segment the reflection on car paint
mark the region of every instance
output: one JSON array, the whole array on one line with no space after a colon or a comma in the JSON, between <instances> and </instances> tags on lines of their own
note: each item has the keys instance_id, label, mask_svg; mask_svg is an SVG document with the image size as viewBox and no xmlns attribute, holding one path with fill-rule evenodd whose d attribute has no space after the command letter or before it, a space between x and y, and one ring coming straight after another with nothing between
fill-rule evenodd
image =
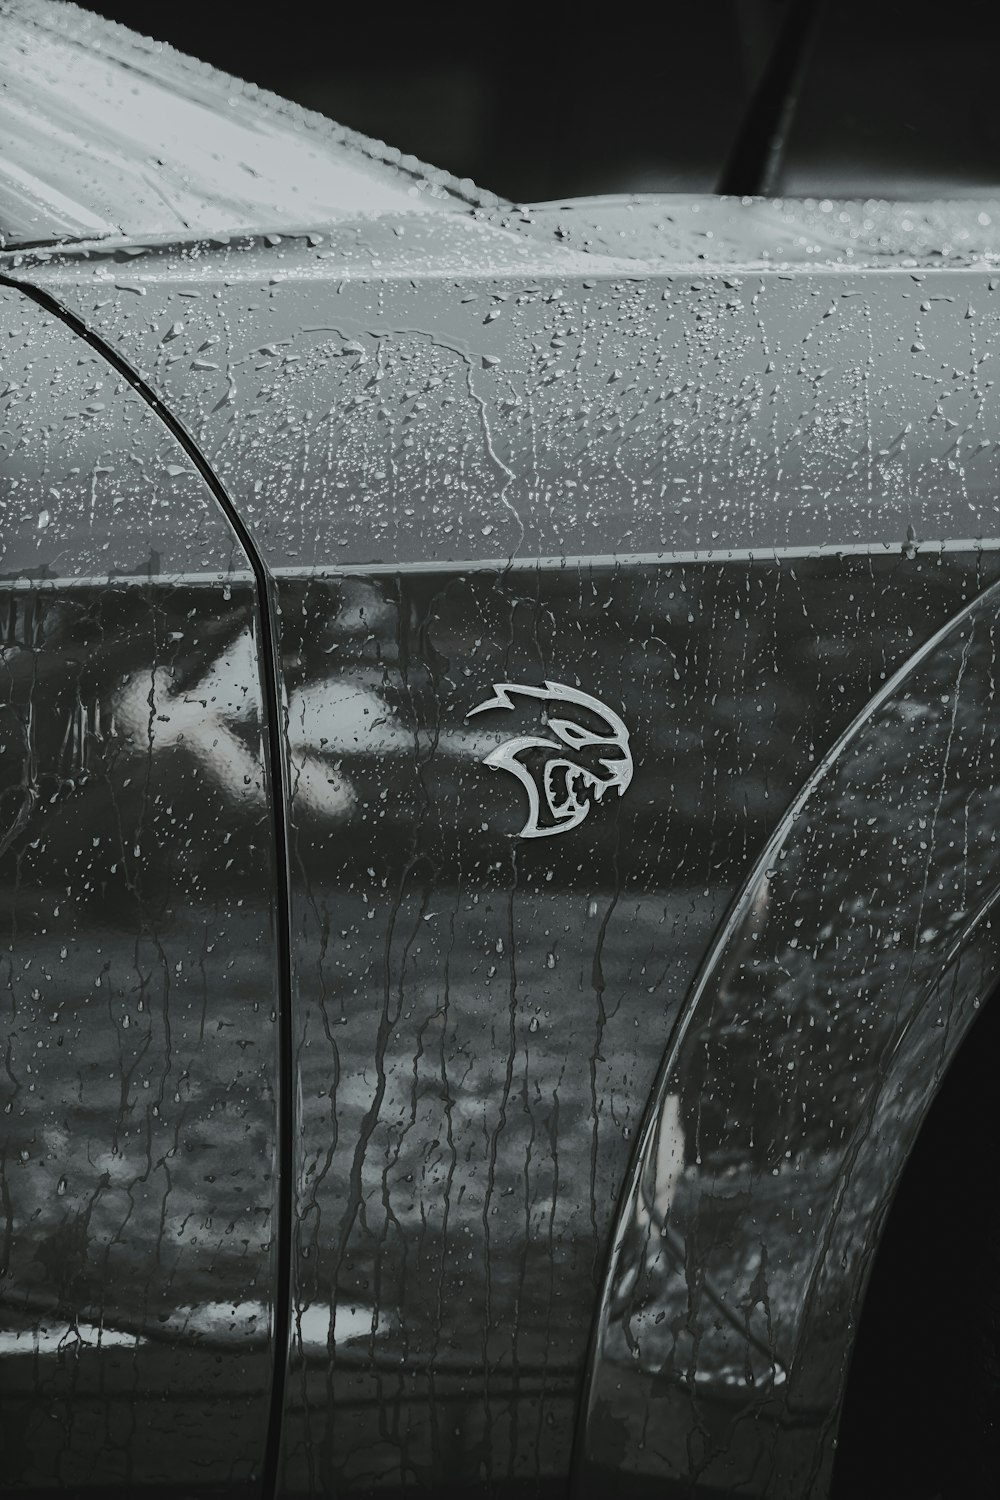
<instances>
[{"instance_id":1,"label":"reflection on car paint","mask_svg":"<svg viewBox=\"0 0 1000 1500\"><path fill-rule=\"evenodd\" d=\"M155 416L79 339L20 295L5 290L0 305L5 342L3 482L7 578L0 583L0 890L4 923L0 1089L0 1333L4 1487L129 1494L147 1485L241 1485L252 1494L261 1465L273 1359L276 1039L275 1035L274 836L264 755L255 593L233 535L200 477Z\"/></svg>"},{"instance_id":2,"label":"reflection on car paint","mask_svg":"<svg viewBox=\"0 0 1000 1500\"><path fill-rule=\"evenodd\" d=\"M250 1479L260 1463L261 1405L270 1379L269 1314L242 1315L247 1289L269 1286L273 1251L274 978L270 823L259 747L260 698L252 645L254 595L248 589L214 606L204 592L164 596L142 584L36 592L28 585L3 590L3 614L25 624L0 649L4 907L7 914L5 1081L2 1087L4 1286L0 1306L10 1337L0 1376L6 1413L5 1482L114 1484L119 1481L115 1434L135 1426L137 1442L128 1444L128 1474L134 1483L233 1474L234 1452ZM247 647L230 654L230 670L213 672L215 697L238 713L249 696L259 720L237 766L225 751L206 774L212 747L201 736L175 733L171 683L206 675L199 647L221 631ZM132 1348L135 1356L96 1386L81 1362L91 1350ZM183 1410L186 1456L179 1459L161 1412L172 1403ZM204 1309L228 1302L228 1333L189 1309L194 1297ZM73 1336L53 1341L52 1324L68 1324Z\"/></svg>"},{"instance_id":3,"label":"reflection on car paint","mask_svg":"<svg viewBox=\"0 0 1000 1500\"><path fill-rule=\"evenodd\" d=\"M1000 596L995 586L915 653L825 757L779 823L706 960L675 1039L621 1212L599 1325L584 1435L588 1494L603 1494L612 1472L771 1497L825 1492L833 1457L834 1424L856 1309L850 1292L873 1249L865 1229L883 1216L932 1090L994 986L1000 947L990 919L1000 893L1000 770L994 716ZM694 1384L701 1393L690 1418L678 1394Z\"/></svg>"},{"instance_id":4,"label":"reflection on car paint","mask_svg":"<svg viewBox=\"0 0 1000 1500\"><path fill-rule=\"evenodd\" d=\"M330 706L314 751L352 801L338 822L292 794L296 1025L302 1142L286 1472L290 1486L321 1486L332 1473L349 1493L379 1488L375 1475L446 1472L467 1483L565 1472L602 1263L650 1088L688 986L752 850L760 848L826 750L913 650L912 620L932 631L997 574L992 558L814 560L548 573L401 574L395 578L279 579L288 699ZM519 841L525 807L519 782L491 775L468 731L488 717L466 717L477 680L552 681L557 658L563 677L597 679L632 727L633 784L566 839ZM652 1215L687 1169L680 1103L661 1120L658 1182L637 1216ZM713 1323L728 1315L745 1350L745 1318L731 1309L725 1279L709 1276L703 1304ZM359 1299L374 1310L366 1336L350 1343L333 1326ZM786 1374L765 1332L750 1327L750 1360ZM327 1330L325 1361L296 1339L297 1320ZM654 715L647 706L666 669L672 688ZM710 661L714 703L698 691ZM719 618L737 622L720 641ZM354 629L360 607L372 628Z\"/></svg>"},{"instance_id":5,"label":"reflection on car paint","mask_svg":"<svg viewBox=\"0 0 1000 1500\"><path fill-rule=\"evenodd\" d=\"M550 1491L568 1475L592 1319L601 1323L581 1472L600 1494L622 1479L691 1487L670 1434L692 1434L690 1465L702 1476L696 1435L740 1416L796 1424L797 1358L767 1321L806 1262L780 1248L806 1242L783 1168L758 1171L725 1107L744 1028L712 1030L694 1091L656 1079L713 934L790 807L847 728L921 646L996 578L996 389L980 377L998 315L991 270L960 265L967 238L930 264L928 214L866 208L841 234L806 205L678 205L669 264L646 218L642 262L625 214L593 256L499 222L358 222L332 234L149 251L138 268L145 298L119 294L112 257L55 255L22 268L101 332L185 422L242 512L277 583L291 809L294 1072L298 1091L291 1359L281 1463L287 1489L352 1494L449 1482L487 1494L515 1481ZM558 681L592 691L628 725L634 773L626 797L605 798L568 838L523 839L525 787L482 764L499 742L467 714L493 684ZM834 1071L850 1066L860 1043L853 1024L827 1026L806 963L826 929L756 887L740 913L785 930ZM733 1265L702 1206L752 1192L768 1223L731 1216ZM724 1484L758 1458L753 1432L717 1443ZM831 1431L849 1336L843 1336L819 1402ZM615 1404L620 1359L634 1360L639 1415ZM786 954L756 1007L787 1015ZM824 1118L804 1096L811 1127L851 1117L846 1088ZM699 1119L723 1138L699 1177ZM800 1454L773 1468L774 1485L801 1479ZM621 1276L602 1297L601 1275L612 1250ZM846 1304L855 1309L862 1279L855 1259ZM719 256L702 224L740 250ZM632 1355L632 1272L641 1305Z\"/></svg>"}]
</instances>

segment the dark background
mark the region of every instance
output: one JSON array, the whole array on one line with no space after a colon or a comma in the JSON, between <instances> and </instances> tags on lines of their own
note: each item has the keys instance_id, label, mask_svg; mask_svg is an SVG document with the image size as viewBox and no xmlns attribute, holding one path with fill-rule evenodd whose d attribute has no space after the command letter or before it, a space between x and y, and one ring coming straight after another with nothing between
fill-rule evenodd
<instances>
[{"instance_id":1,"label":"dark background","mask_svg":"<svg viewBox=\"0 0 1000 1500\"><path fill-rule=\"evenodd\" d=\"M800 195L917 197L954 196L1000 189L1000 32L997 0L930 5L917 0L661 0L661 4L511 3L497 4L292 3L269 8L185 0L156 5L132 0L102 0L84 7L122 22L519 202L605 192L759 190Z\"/></svg>"}]
</instances>

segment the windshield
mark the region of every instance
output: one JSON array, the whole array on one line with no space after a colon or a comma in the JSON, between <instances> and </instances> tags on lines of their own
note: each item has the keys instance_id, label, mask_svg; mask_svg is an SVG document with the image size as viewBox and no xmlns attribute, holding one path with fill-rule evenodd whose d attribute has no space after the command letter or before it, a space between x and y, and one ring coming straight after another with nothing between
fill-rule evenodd
<instances>
[{"instance_id":1,"label":"windshield","mask_svg":"<svg viewBox=\"0 0 1000 1500\"><path fill-rule=\"evenodd\" d=\"M174 51L70 6L54 6L38 0L6 0L0 6L0 133L4 143L0 172L0 231L7 246L114 235L220 233L250 228L303 228L360 212L397 212L421 206L453 207L463 201L462 187L442 173Z\"/></svg>"}]
</instances>

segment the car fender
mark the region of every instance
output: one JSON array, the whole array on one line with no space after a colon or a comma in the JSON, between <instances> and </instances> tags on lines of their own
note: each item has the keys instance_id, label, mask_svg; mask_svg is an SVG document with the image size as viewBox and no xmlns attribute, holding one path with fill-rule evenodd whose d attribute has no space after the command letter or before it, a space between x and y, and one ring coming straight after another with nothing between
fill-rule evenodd
<instances>
[{"instance_id":1,"label":"car fender","mask_svg":"<svg viewBox=\"0 0 1000 1500\"><path fill-rule=\"evenodd\" d=\"M998 953L993 911L1000 888L1000 756L992 714L1000 590L993 586L904 663L841 736L788 809L723 923L680 1017L637 1148L621 1209L596 1326L581 1443L581 1486L588 1494L612 1468L679 1489L787 1497L826 1494L838 1413L861 1299L887 1208L938 1084L995 983Z\"/></svg>"}]
</instances>

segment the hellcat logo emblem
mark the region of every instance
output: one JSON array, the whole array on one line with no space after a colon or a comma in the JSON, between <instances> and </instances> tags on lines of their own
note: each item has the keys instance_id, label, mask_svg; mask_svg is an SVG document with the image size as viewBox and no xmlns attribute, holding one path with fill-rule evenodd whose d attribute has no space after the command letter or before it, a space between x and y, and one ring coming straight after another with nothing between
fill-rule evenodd
<instances>
[{"instance_id":1,"label":"hellcat logo emblem","mask_svg":"<svg viewBox=\"0 0 1000 1500\"><path fill-rule=\"evenodd\" d=\"M528 795L528 817L519 835L524 838L538 838L566 832L582 823L593 805L612 787L622 796L632 780L633 763L629 745L629 733L621 718L594 696L560 683L546 681L541 688L505 683L493 685L494 696L470 711L466 718L492 710L518 708L520 700L541 702L546 733L520 735L501 744L484 757L484 764L510 772L520 781Z\"/></svg>"}]
</instances>

